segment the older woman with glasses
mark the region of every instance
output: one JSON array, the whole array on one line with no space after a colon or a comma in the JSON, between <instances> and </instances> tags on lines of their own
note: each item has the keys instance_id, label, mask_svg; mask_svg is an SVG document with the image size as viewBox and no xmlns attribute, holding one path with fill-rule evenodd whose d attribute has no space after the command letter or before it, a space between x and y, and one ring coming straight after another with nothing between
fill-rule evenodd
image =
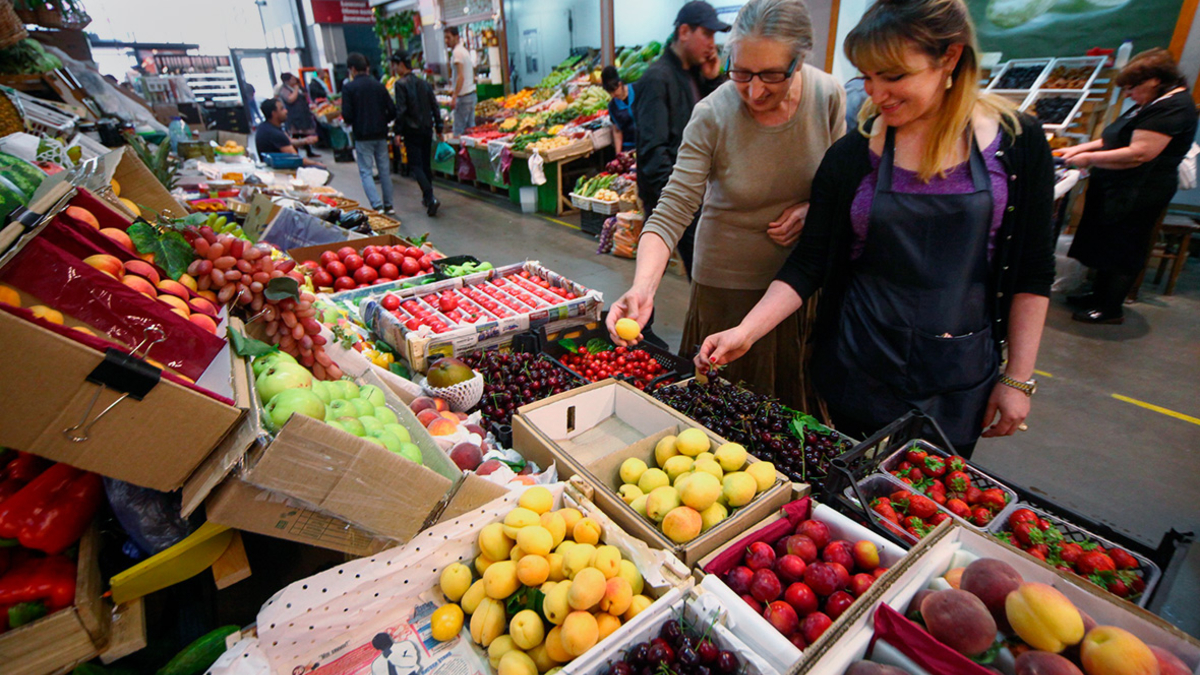
<instances>
[{"instance_id":1,"label":"older woman with glasses","mask_svg":"<svg viewBox=\"0 0 1200 675\"><path fill-rule=\"evenodd\" d=\"M692 358L704 336L736 326L762 296L797 241L804 224L813 178L826 150L845 133L844 90L830 75L803 63L812 45L812 23L803 0L750 0L738 13L729 42L727 68L730 81L697 104L687 127L671 178L639 241L636 272L632 288L613 304L607 321L614 340L626 345L615 333L616 320L629 317L644 325L651 315L657 289L673 248L700 206L704 206L697 230L692 286L680 353ZM800 318L793 314L756 344L725 376L761 393L774 395L796 406L802 395Z\"/></svg>"}]
</instances>

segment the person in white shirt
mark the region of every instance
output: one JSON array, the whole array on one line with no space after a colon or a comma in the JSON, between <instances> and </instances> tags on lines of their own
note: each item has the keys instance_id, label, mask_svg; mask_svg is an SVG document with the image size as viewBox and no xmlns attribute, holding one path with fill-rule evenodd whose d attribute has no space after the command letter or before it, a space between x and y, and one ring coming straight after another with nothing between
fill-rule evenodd
<instances>
[{"instance_id":1,"label":"person in white shirt","mask_svg":"<svg viewBox=\"0 0 1200 675\"><path fill-rule=\"evenodd\" d=\"M451 56L452 69L451 82L452 86L451 105L453 112L453 134L458 137L468 128L475 126L475 108L477 99L473 59L468 49L462 43L458 27L448 27L445 31L445 45L452 51Z\"/></svg>"}]
</instances>

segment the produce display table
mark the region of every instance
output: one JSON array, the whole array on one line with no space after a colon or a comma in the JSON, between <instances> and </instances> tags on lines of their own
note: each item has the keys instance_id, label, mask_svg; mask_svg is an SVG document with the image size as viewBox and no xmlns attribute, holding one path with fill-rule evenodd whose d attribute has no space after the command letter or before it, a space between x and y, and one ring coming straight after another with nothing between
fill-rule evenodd
<instances>
[{"instance_id":1,"label":"produce display table","mask_svg":"<svg viewBox=\"0 0 1200 675\"><path fill-rule=\"evenodd\" d=\"M572 204L568 193L564 189L564 185L571 186L570 180L566 176L573 173L577 175L583 172L583 168L576 169L570 165L593 155L594 151L589 142L585 151L581 145L572 152L544 162L543 167L546 182L538 187L537 211L543 213L561 216L575 213L579 210ZM520 187L533 186L527 163L529 153L519 153L513 152L514 160L510 169L510 198L514 204L520 204Z\"/></svg>"}]
</instances>

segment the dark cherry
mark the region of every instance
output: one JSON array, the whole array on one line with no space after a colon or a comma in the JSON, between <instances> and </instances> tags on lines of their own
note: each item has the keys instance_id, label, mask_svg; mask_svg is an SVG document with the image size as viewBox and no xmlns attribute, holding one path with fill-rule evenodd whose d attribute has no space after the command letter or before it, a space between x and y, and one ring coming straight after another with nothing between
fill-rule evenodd
<instances>
[{"instance_id":1,"label":"dark cherry","mask_svg":"<svg viewBox=\"0 0 1200 675\"><path fill-rule=\"evenodd\" d=\"M732 675L737 672L739 665L737 657L731 651L721 651L716 661L716 668L717 672L723 675Z\"/></svg>"},{"instance_id":2,"label":"dark cherry","mask_svg":"<svg viewBox=\"0 0 1200 675\"><path fill-rule=\"evenodd\" d=\"M711 671L709 667L704 665L699 665L694 667L693 671L694 675L711 675Z\"/></svg>"},{"instance_id":3,"label":"dark cherry","mask_svg":"<svg viewBox=\"0 0 1200 675\"><path fill-rule=\"evenodd\" d=\"M691 667L699 665L700 662L699 657L696 651L685 645L678 651L678 662L684 666Z\"/></svg>"},{"instance_id":4,"label":"dark cherry","mask_svg":"<svg viewBox=\"0 0 1200 675\"><path fill-rule=\"evenodd\" d=\"M626 660L633 666L641 666L646 664L648 660L648 654L651 644L643 642L635 645L627 655Z\"/></svg>"},{"instance_id":5,"label":"dark cherry","mask_svg":"<svg viewBox=\"0 0 1200 675\"><path fill-rule=\"evenodd\" d=\"M712 641L705 639L697 646L696 651L702 664L712 664L718 657L720 651Z\"/></svg>"},{"instance_id":6,"label":"dark cherry","mask_svg":"<svg viewBox=\"0 0 1200 675\"><path fill-rule=\"evenodd\" d=\"M672 665L675 659L675 652L667 643L656 640L652 645L649 651L648 657L648 661L651 666L656 667L663 665Z\"/></svg>"},{"instance_id":7,"label":"dark cherry","mask_svg":"<svg viewBox=\"0 0 1200 675\"><path fill-rule=\"evenodd\" d=\"M618 661L612 665L611 672L610 670L611 675L634 675L634 670L632 666L623 661Z\"/></svg>"},{"instance_id":8,"label":"dark cherry","mask_svg":"<svg viewBox=\"0 0 1200 675\"><path fill-rule=\"evenodd\" d=\"M682 635L682 631L679 624L676 620L669 620L665 622L660 630L659 637L671 643L676 643Z\"/></svg>"}]
</instances>

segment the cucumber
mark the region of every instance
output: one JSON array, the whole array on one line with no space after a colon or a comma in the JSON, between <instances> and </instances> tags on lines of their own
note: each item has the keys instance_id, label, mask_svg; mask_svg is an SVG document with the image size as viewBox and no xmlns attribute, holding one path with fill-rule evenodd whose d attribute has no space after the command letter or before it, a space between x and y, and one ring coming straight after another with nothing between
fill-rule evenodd
<instances>
[{"instance_id":1,"label":"cucumber","mask_svg":"<svg viewBox=\"0 0 1200 675\"><path fill-rule=\"evenodd\" d=\"M15 156L0 152L0 168L3 172L5 177L28 197L32 196L42 181L46 178L46 174L32 164Z\"/></svg>"},{"instance_id":2,"label":"cucumber","mask_svg":"<svg viewBox=\"0 0 1200 675\"><path fill-rule=\"evenodd\" d=\"M187 646L158 671L157 675L199 675L207 670L226 650L226 638L240 630L237 626L223 626L199 638Z\"/></svg>"}]
</instances>

